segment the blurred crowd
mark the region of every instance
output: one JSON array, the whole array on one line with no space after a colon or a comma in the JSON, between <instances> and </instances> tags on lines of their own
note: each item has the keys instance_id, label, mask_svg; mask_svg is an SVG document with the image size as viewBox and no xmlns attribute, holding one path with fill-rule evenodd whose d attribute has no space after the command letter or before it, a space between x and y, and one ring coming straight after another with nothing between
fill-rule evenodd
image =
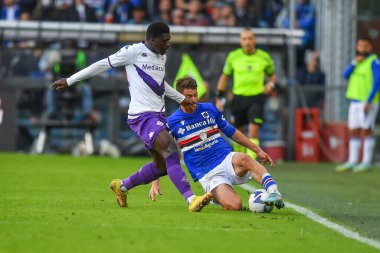
<instances>
[{"instance_id":1,"label":"blurred crowd","mask_svg":"<svg viewBox=\"0 0 380 253\"><path fill-rule=\"evenodd\" d=\"M288 26L286 8L287 0L2 0L0 6L2 20L27 20L50 21L85 22L129 24L146 24L153 21L162 21L172 25L205 26L250 27L284 27ZM298 0L298 4L304 6L300 12L300 17L304 16L313 11L307 6L311 6L308 0ZM304 22L299 25L308 25Z\"/></svg>"}]
</instances>

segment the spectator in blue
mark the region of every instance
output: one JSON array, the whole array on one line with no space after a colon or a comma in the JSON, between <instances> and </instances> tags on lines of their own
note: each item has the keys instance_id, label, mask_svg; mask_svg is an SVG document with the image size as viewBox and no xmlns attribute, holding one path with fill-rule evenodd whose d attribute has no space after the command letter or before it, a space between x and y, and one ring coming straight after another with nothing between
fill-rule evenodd
<instances>
[{"instance_id":1,"label":"spectator in blue","mask_svg":"<svg viewBox=\"0 0 380 253\"><path fill-rule=\"evenodd\" d=\"M277 16L283 8L283 1L281 0L254 0L254 10L255 16L257 20L257 26L263 28L269 28L274 27L274 23Z\"/></svg>"},{"instance_id":2,"label":"spectator in blue","mask_svg":"<svg viewBox=\"0 0 380 253\"><path fill-rule=\"evenodd\" d=\"M302 45L301 47L297 49L297 67L300 67L304 65L305 51L308 49L314 49L315 29L315 9L310 0L297 0L296 5L296 19L295 28L298 28L304 30L305 34L303 38ZM290 26L289 14L287 12L287 8L283 8L283 9L276 19L276 26L283 28L289 28Z\"/></svg>"},{"instance_id":3,"label":"spectator in blue","mask_svg":"<svg viewBox=\"0 0 380 253\"><path fill-rule=\"evenodd\" d=\"M17 4L15 0L3 0L3 5L1 9L1 20L12 21L19 20L20 12L20 8L18 4Z\"/></svg>"}]
</instances>

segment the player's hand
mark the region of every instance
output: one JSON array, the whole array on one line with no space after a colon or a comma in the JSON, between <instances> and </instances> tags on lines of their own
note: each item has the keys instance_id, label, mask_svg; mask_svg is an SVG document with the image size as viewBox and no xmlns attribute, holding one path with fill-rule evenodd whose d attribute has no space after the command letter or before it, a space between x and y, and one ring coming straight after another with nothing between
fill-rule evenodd
<instances>
[{"instance_id":1,"label":"player's hand","mask_svg":"<svg viewBox=\"0 0 380 253\"><path fill-rule=\"evenodd\" d=\"M187 113L193 113L195 111L196 107L196 103L190 99L186 97L185 98L181 103L180 105L184 107Z\"/></svg>"},{"instance_id":2,"label":"player's hand","mask_svg":"<svg viewBox=\"0 0 380 253\"><path fill-rule=\"evenodd\" d=\"M270 95L272 93L273 89L274 89L273 84L268 83L268 85L267 83L264 87L264 92L266 95Z\"/></svg>"},{"instance_id":3,"label":"player's hand","mask_svg":"<svg viewBox=\"0 0 380 253\"><path fill-rule=\"evenodd\" d=\"M218 98L216 98L215 106L218 107L216 108L222 112L224 111L224 101L222 99Z\"/></svg>"},{"instance_id":4,"label":"player's hand","mask_svg":"<svg viewBox=\"0 0 380 253\"><path fill-rule=\"evenodd\" d=\"M257 155L260 159L263 164L269 163L271 167L274 167L274 164L272 158L266 153L262 150L261 151L257 153Z\"/></svg>"},{"instance_id":5,"label":"player's hand","mask_svg":"<svg viewBox=\"0 0 380 253\"><path fill-rule=\"evenodd\" d=\"M68 89L68 84L66 78L62 78L54 82L52 86L50 87L53 88L60 92L66 89L67 87Z\"/></svg>"},{"instance_id":6,"label":"player's hand","mask_svg":"<svg viewBox=\"0 0 380 253\"><path fill-rule=\"evenodd\" d=\"M367 104L366 102L364 108L364 112L366 115L369 111L371 106L371 104L367 102Z\"/></svg>"},{"instance_id":7,"label":"player's hand","mask_svg":"<svg viewBox=\"0 0 380 253\"><path fill-rule=\"evenodd\" d=\"M156 180L152 182L152 184L149 194L150 199L153 201L157 200L155 198L156 195L162 195L159 184L159 182L160 181Z\"/></svg>"},{"instance_id":8,"label":"player's hand","mask_svg":"<svg viewBox=\"0 0 380 253\"><path fill-rule=\"evenodd\" d=\"M365 58L366 57L360 54L359 54L357 55L356 55L355 59L354 59L356 63L358 63L362 62Z\"/></svg>"}]
</instances>

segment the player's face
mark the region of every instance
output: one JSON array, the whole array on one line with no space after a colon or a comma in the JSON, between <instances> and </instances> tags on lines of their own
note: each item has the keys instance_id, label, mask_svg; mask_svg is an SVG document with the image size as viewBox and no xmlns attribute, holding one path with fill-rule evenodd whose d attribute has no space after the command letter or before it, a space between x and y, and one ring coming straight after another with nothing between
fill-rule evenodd
<instances>
[{"instance_id":1,"label":"player's face","mask_svg":"<svg viewBox=\"0 0 380 253\"><path fill-rule=\"evenodd\" d=\"M163 55L166 53L170 46L170 42L171 36L169 33L166 33L161 36L157 38L153 38L151 39L154 52Z\"/></svg>"},{"instance_id":2,"label":"player's face","mask_svg":"<svg viewBox=\"0 0 380 253\"><path fill-rule=\"evenodd\" d=\"M371 53L373 48L372 47L371 43L368 42L370 41L364 40L358 40L356 48L358 52L359 53L363 55L367 55Z\"/></svg>"},{"instance_id":3,"label":"player's face","mask_svg":"<svg viewBox=\"0 0 380 253\"><path fill-rule=\"evenodd\" d=\"M184 96L196 103L198 102L198 96L197 89L184 89L184 91L182 93Z\"/></svg>"},{"instance_id":4,"label":"player's face","mask_svg":"<svg viewBox=\"0 0 380 253\"><path fill-rule=\"evenodd\" d=\"M245 53L250 53L254 51L256 43L255 38L255 37L252 31L243 31L240 36L240 43L242 48Z\"/></svg>"}]
</instances>

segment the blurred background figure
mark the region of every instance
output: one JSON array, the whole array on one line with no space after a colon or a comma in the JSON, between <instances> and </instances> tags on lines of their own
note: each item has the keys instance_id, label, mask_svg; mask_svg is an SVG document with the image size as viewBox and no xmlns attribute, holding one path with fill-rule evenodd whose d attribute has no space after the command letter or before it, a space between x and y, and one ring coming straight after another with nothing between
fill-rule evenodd
<instances>
[{"instance_id":1,"label":"blurred background figure","mask_svg":"<svg viewBox=\"0 0 380 253\"><path fill-rule=\"evenodd\" d=\"M220 10L220 19L219 24L222 26L231 27L236 26L236 18L234 14L233 7L231 6L232 5L226 4L222 6Z\"/></svg>"},{"instance_id":2,"label":"blurred background figure","mask_svg":"<svg viewBox=\"0 0 380 253\"><path fill-rule=\"evenodd\" d=\"M98 20L96 16L95 11L84 2L84 0L75 0L74 9L74 17L75 21L83 22L87 22L91 23L98 22Z\"/></svg>"},{"instance_id":3,"label":"blurred background figure","mask_svg":"<svg viewBox=\"0 0 380 253\"><path fill-rule=\"evenodd\" d=\"M104 22L107 23L117 23L126 24L128 19L131 17L133 6L128 0L116 0L116 1L112 3L109 7L105 16L105 18Z\"/></svg>"},{"instance_id":4,"label":"blurred background figure","mask_svg":"<svg viewBox=\"0 0 380 253\"><path fill-rule=\"evenodd\" d=\"M17 4L15 0L3 0L3 4L1 10L1 20L12 21L19 20L20 14L20 7L18 3Z\"/></svg>"},{"instance_id":5,"label":"blurred background figure","mask_svg":"<svg viewBox=\"0 0 380 253\"><path fill-rule=\"evenodd\" d=\"M357 42L356 47L356 56L344 72L344 76L348 80L348 84L346 96L351 102L350 103L348 118L348 126L350 131L349 150L349 158L347 162L336 167L337 172L342 172L352 170L355 172L360 172L369 170L371 166L372 158L376 140L373 134L377 113L379 108L380 74L380 60L373 52L372 40L368 37L360 37ZM362 139L364 140L363 147L363 155L361 163L359 163L360 150Z\"/></svg>"},{"instance_id":6,"label":"blurred background figure","mask_svg":"<svg viewBox=\"0 0 380 253\"><path fill-rule=\"evenodd\" d=\"M142 6L138 6L134 8L133 8L131 16L133 17L131 19L126 22L129 24L149 24L150 22L150 21L147 17L147 13L145 8Z\"/></svg>"},{"instance_id":7,"label":"blurred background figure","mask_svg":"<svg viewBox=\"0 0 380 253\"><path fill-rule=\"evenodd\" d=\"M184 11L181 9L174 9L171 13L171 24L174 25L179 26L183 26L184 24Z\"/></svg>"},{"instance_id":8,"label":"blurred background figure","mask_svg":"<svg viewBox=\"0 0 380 253\"><path fill-rule=\"evenodd\" d=\"M95 121L93 109L93 100L91 86L87 83L82 81L82 85L75 86L75 89L69 89L60 93L55 90L48 87L46 91L46 104L47 108L44 117L47 119L62 119L71 120L76 122L91 121ZM82 69L86 66L86 54L83 50L76 47L71 41L65 43L56 50L51 50L45 58L43 59L49 62L40 64L40 65L45 67L51 74L50 80L56 79L62 76L70 75Z\"/></svg>"},{"instance_id":9,"label":"blurred background figure","mask_svg":"<svg viewBox=\"0 0 380 253\"><path fill-rule=\"evenodd\" d=\"M188 5L188 12L185 16L184 25L191 26L206 26L210 24L209 20L202 12L202 5L200 1L198 0L191 0Z\"/></svg>"},{"instance_id":10,"label":"blurred background figure","mask_svg":"<svg viewBox=\"0 0 380 253\"><path fill-rule=\"evenodd\" d=\"M321 71L320 66L319 56L318 52L314 51L309 51L306 55L305 63L306 65L298 70L297 76L297 80L300 85L305 86L305 96L307 104L302 106L323 108L325 89L324 91L325 81L325 74ZM311 92L307 92L307 88L312 86L316 87L317 86L321 88L317 90L312 90Z\"/></svg>"},{"instance_id":11,"label":"blurred background figure","mask_svg":"<svg viewBox=\"0 0 380 253\"><path fill-rule=\"evenodd\" d=\"M248 2L248 0L235 0L234 3L234 15L236 18L235 24L239 27L252 27L256 26L257 23L255 17L255 13L251 7Z\"/></svg>"},{"instance_id":12,"label":"blurred background figure","mask_svg":"<svg viewBox=\"0 0 380 253\"><path fill-rule=\"evenodd\" d=\"M307 49L314 49L315 31L315 9L312 3L308 0L297 0L296 5L296 21L295 28L298 28L304 30L305 34L302 42L302 46L297 48L297 67L301 67L304 63L305 53ZM290 28L290 23L289 14L287 8L283 8L281 12L278 15L276 21L276 26L280 28ZM287 5L289 2L287 0Z\"/></svg>"},{"instance_id":13,"label":"blurred background figure","mask_svg":"<svg viewBox=\"0 0 380 253\"><path fill-rule=\"evenodd\" d=\"M171 0L159 0L158 11L159 12L152 17L152 21L159 21L164 22L168 24L171 23L172 18L171 17L172 8L173 8Z\"/></svg>"}]
</instances>

